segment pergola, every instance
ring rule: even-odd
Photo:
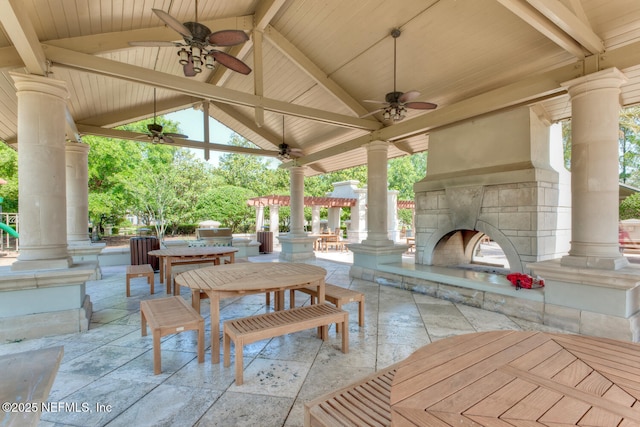
[[[640,322],[636,270],[630,272],[617,247],[617,118],[620,107],[640,104],[640,3],[636,0],[519,0],[287,1],[283,0],[185,1],[153,0],[149,2],[0,0],[0,139],[18,151],[20,181],[21,253],[10,274],[0,277],[0,289],[12,297],[0,298],[0,312],[11,313],[13,321],[4,321],[1,329],[19,331],[33,314],[60,332],[86,328],[92,307],[82,285],[94,272],[98,251],[87,238],[87,145],[81,142],[84,134],[138,140],[145,135],[121,130],[116,126],[193,106],[254,143],[257,149],[210,143],[205,119],[205,141],[175,138],[174,145],[202,149],[205,159],[213,149],[278,157],[281,143],[297,150],[295,158],[283,158],[282,166],[290,171],[292,229],[281,241],[285,260],[308,257],[310,244],[303,227],[304,177],[364,164],[368,165],[368,237],[354,248],[354,277],[373,277],[384,267],[399,261],[402,250],[387,239],[387,159],[430,150],[429,161],[442,182],[451,182],[480,168],[504,177],[518,168],[552,176],[543,159],[548,153],[542,131],[561,120],[572,118],[571,251],[561,261],[540,257],[545,237],[536,227],[547,225],[537,210],[525,222],[533,227],[513,236],[513,253],[523,244],[529,257],[524,263],[554,278],[537,310],[545,323],[564,322],[578,325],[576,330],[602,335],[621,329],[637,341]],[[244,43],[218,49],[245,62],[253,71],[245,76],[218,65],[188,78],[178,60],[180,35],[158,18],[151,8],[165,10],[179,22],[197,21],[213,30],[241,30],[249,36]],[[425,195],[417,203],[416,259],[428,260],[424,253],[436,246],[448,196],[473,209],[473,190],[454,187],[430,200],[430,175],[418,183]],[[410,93],[413,101],[436,103],[436,110],[410,109],[401,121],[384,120],[385,99],[395,100],[395,92]],[[516,141],[499,133],[512,123],[495,119],[510,114],[524,116],[530,127],[521,126]],[[161,41],[164,47],[132,46],[130,42]],[[492,159],[522,153],[503,164],[491,164]],[[453,159],[476,161],[461,171]],[[519,215],[503,213],[505,227]],[[470,143],[482,136],[491,149]],[[480,225],[499,230],[489,219]]]

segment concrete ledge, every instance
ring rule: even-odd
[[[0,324],[0,342],[14,341],[81,332],[88,330],[92,311],[92,304],[88,295],[86,295],[81,308],[41,313],[2,318]]]
[[[371,281],[382,285],[395,287],[458,303],[492,311],[538,323],[543,323],[544,317],[544,289],[516,290],[505,277],[501,275],[458,269],[434,266],[417,265],[405,263],[381,264],[375,269],[371,269],[354,265],[350,271],[350,276],[358,279]]]
[[[126,265],[130,265],[131,261],[130,252],[130,248],[105,248],[98,256],[100,266],[109,266]]]

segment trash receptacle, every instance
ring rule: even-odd
[[[258,231],[257,234],[256,239],[261,245],[259,249],[260,253],[269,253],[273,252],[273,232]]]
[[[133,237],[130,239],[130,243],[131,265],[137,265],[150,264],[155,272],[159,269],[159,258],[147,254],[153,250],[160,249],[160,243],[157,237],[149,236],[143,237]]]

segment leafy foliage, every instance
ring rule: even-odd
[[[18,167],[17,154],[15,151],[4,144],[0,143],[0,178],[4,179],[8,183],[4,185],[0,185],[0,195],[4,200],[2,204],[3,211],[8,212],[18,212]]]
[[[230,185],[211,187],[200,199],[196,208],[201,217],[215,219],[221,222],[222,226],[231,228],[233,232],[247,232],[251,230],[251,223],[255,217],[255,210],[246,204],[247,199],[257,196],[251,190]]]
[[[636,219],[640,218],[640,193],[635,193],[625,198],[621,203],[619,207],[620,220],[632,219]]]

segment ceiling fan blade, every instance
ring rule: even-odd
[[[215,46],[232,46],[237,45],[249,40],[248,36],[244,31],[240,30],[221,30],[223,31],[212,32],[208,37],[208,43]]]
[[[437,108],[437,104],[432,103],[428,102],[409,102],[404,104],[405,107],[413,109],[428,110],[435,109]]]
[[[173,143],[175,142],[172,137],[167,134],[164,134],[159,138],[165,142],[169,143]]]
[[[420,92],[413,90],[406,92],[399,96],[398,101],[401,103],[405,103],[410,101],[420,96]]]
[[[385,101],[375,100],[363,100],[363,102],[371,103],[382,104],[389,104]]]
[[[131,46],[142,47],[170,47],[183,46],[180,44],[175,42],[163,41],[131,41],[127,43]]]
[[[380,109],[375,110],[367,114],[360,116],[358,117],[360,118],[364,118],[373,115],[382,111],[384,111],[384,108],[380,108]]]
[[[178,133],[166,132],[168,133],[163,133],[164,136],[167,137],[179,138],[184,139],[188,139],[188,135]]]
[[[247,75],[253,71],[245,63],[238,59],[224,52],[214,50],[212,54],[215,60],[224,66],[234,71],[242,74]]]
[[[193,38],[192,34],[187,27],[186,27],[179,21],[164,11],[159,9],[152,9],[153,12],[168,26],[186,38],[189,39]]]
[[[183,65],[183,72],[186,77],[192,77],[196,75],[197,73],[195,72],[193,60],[191,55],[189,55],[187,64]]]

